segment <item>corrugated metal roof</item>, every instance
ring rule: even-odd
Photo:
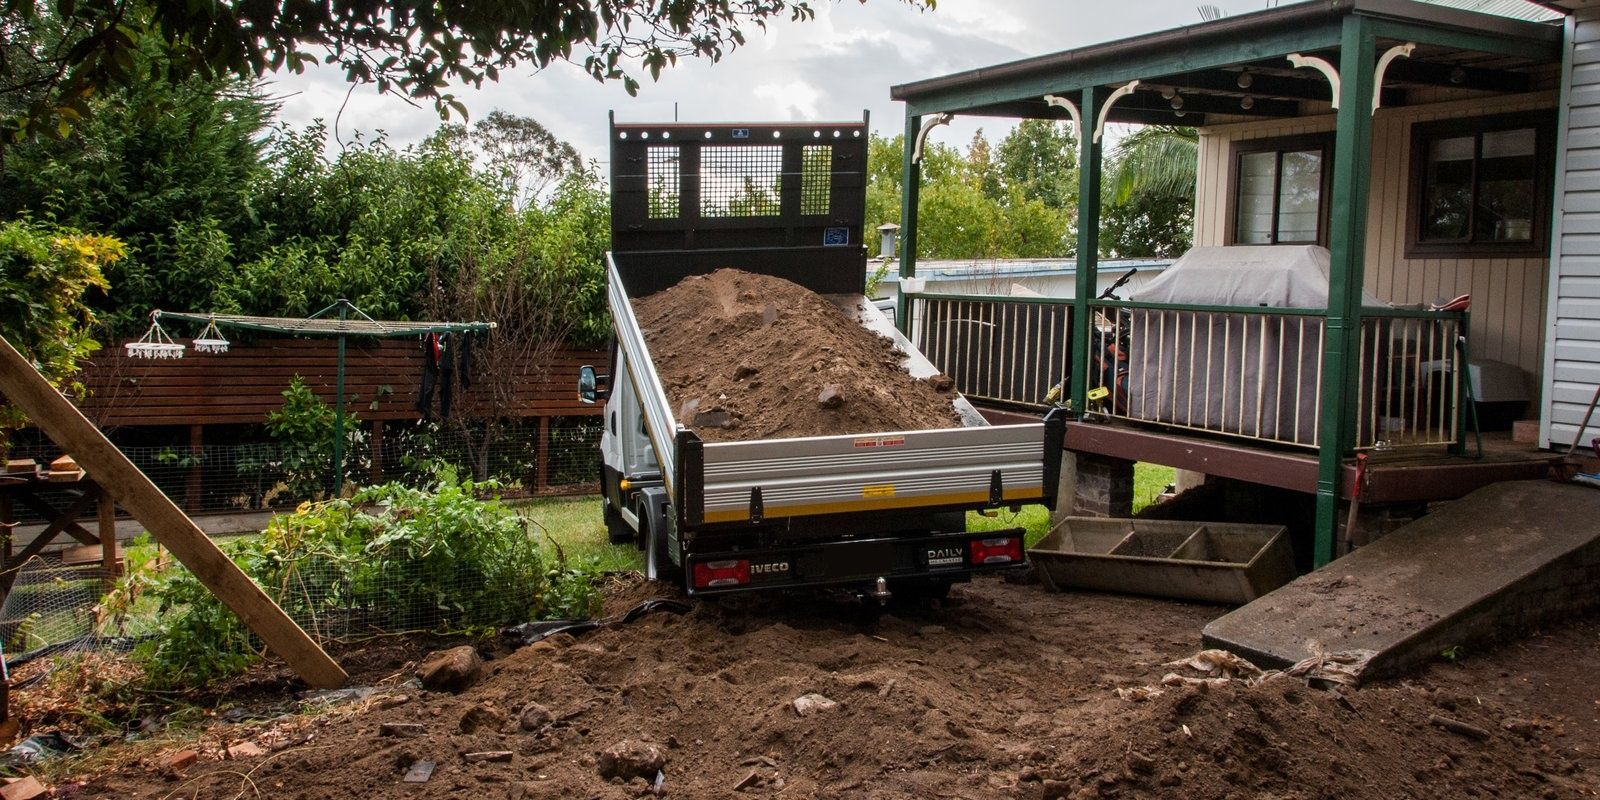
[[[1563,15],[1554,10],[1527,0],[1422,0],[1430,4],[1521,20],[1537,22],[1546,22],[1560,19]]]

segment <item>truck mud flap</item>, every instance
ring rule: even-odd
[[[1024,566],[1023,528],[976,533],[943,534],[914,538],[874,538],[746,551],[732,551],[688,554],[685,565],[690,596],[754,591],[867,584],[881,577],[891,581],[910,579],[951,578]]]

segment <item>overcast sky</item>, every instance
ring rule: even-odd
[[[598,84],[575,66],[560,63],[540,73],[527,68],[502,73],[501,80],[480,90],[456,89],[475,119],[497,108],[535,118],[580,149],[586,158],[603,160],[607,111],[614,110],[622,121],[667,121],[677,112],[683,121],[850,120],[869,110],[874,131],[891,134],[901,131],[903,109],[889,99],[889,86],[1001,62],[1199,22],[1195,0],[938,0],[936,11],[922,11],[894,0],[815,0],[816,19],[804,23],[773,22],[765,34],[749,30],[749,43],[718,62],[686,61],[663,73],[658,83],[644,78],[638,96],[629,98],[618,83]],[[348,142],[356,131],[384,130],[395,144],[414,143],[435,129],[440,122],[430,103],[420,109],[368,87],[357,87],[340,116],[348,88],[339,69],[325,68],[302,75],[280,74],[269,89],[284,98],[280,120],[299,127],[321,117],[332,126],[338,116],[340,138]],[[958,121],[936,138],[962,146],[980,125],[993,141],[1010,128],[1003,120]],[[1262,9],[1269,0],[1214,0],[1227,14]]]

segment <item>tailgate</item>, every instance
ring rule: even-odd
[[[1055,468],[1047,470],[1047,464],[1059,465],[1059,434],[1052,452],[1042,423],[877,434],[703,444],[703,508],[684,508],[689,524],[760,521],[765,519],[917,507],[980,507],[1043,501],[1054,493]]]

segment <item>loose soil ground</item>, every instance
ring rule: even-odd
[[[648,781],[608,782],[597,774],[597,754],[626,739],[655,745],[667,756],[661,790],[668,797],[1034,798],[1057,797],[1292,798],[1578,797],[1593,794],[1600,771],[1600,693],[1590,673],[1600,658],[1600,618],[1590,616],[1488,653],[1468,653],[1459,663],[1438,662],[1412,678],[1335,695],[1286,678],[1251,687],[1173,688],[1146,702],[1118,699],[1115,688],[1156,684],[1172,668],[1161,665],[1199,650],[1199,629],[1224,608],[1098,594],[1049,594],[1039,587],[986,578],[955,589],[948,602],[894,608],[873,622],[853,606],[807,595],[700,602],[687,614],[656,613],[577,638],[561,636],[492,659],[486,679],[460,696],[399,687],[316,718],[209,725],[202,742],[263,742],[266,754],[218,761],[215,746],[183,774],[161,768],[159,753],[129,754],[111,771],[88,776],[80,797],[319,798],[633,798],[649,792]],[[370,648],[350,663],[357,681],[399,681],[420,653],[397,642]],[[607,610],[616,614],[658,591],[640,579],[614,583]],[[554,721],[530,733],[518,729],[517,715],[529,701],[546,705]],[[801,717],[790,704],[810,692],[838,702],[838,709]],[[402,773],[418,759],[439,764],[427,784],[401,784]],[[421,723],[427,732],[413,739],[379,736],[383,722]],[[1435,714],[1487,731],[1482,741],[1429,724]],[[465,753],[510,750],[507,762],[468,762]],[[281,670],[262,669],[252,679],[289,688]],[[238,686],[246,705],[260,693]]]
[[[724,268],[706,275],[688,277],[673,287],[633,302],[635,312],[666,392],[682,422],[708,442],[949,428],[959,425],[948,381],[919,381],[903,369],[893,342],[863,327],[826,299],[787,280]]]

